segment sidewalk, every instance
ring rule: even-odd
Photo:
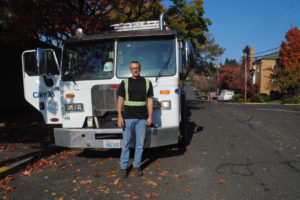
[[[58,149],[54,146],[53,131],[53,127],[44,124],[43,120],[38,112],[33,110],[22,110],[24,111],[12,112],[1,112],[0,119],[0,178],[9,174],[17,171],[28,164],[28,163],[33,161],[37,158],[47,154]]]

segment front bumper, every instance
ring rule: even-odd
[[[118,128],[108,129],[76,129],[58,128],[54,128],[55,145],[72,148],[122,148],[122,129]],[[177,127],[158,128],[154,127],[147,127],[145,140],[144,147],[147,148],[156,147],[174,144],[178,143],[179,132],[179,128]],[[135,135],[133,135],[131,143],[133,148],[135,145]]]

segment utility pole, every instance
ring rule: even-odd
[[[220,67],[219,62],[219,58],[217,58],[216,66],[217,74],[217,79],[218,83],[217,90],[217,94],[219,94],[219,69]]]
[[[248,54],[244,53],[245,61],[245,83],[244,81],[245,89],[244,95],[245,101],[246,104],[247,100],[247,55]]]

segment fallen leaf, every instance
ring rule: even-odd
[[[222,179],[219,179],[218,182],[220,184],[226,183],[226,180]]]
[[[132,196],[129,194],[128,194],[121,195],[125,198],[130,198]]]
[[[282,151],[285,149],[282,147],[281,146],[279,150]]]
[[[154,181],[150,179],[149,179],[144,182],[143,183],[150,186],[156,187],[158,184]]]
[[[256,150],[257,154],[262,154],[262,152],[258,150],[257,151]]]
[[[121,178],[117,178],[114,182],[113,184],[115,185],[119,185]]]
[[[168,171],[164,171],[160,173],[158,173],[160,174],[158,175],[165,176],[168,174]]]
[[[12,186],[6,186],[3,191],[5,192],[3,193],[8,193],[13,191],[16,189]]]
[[[188,188],[185,190],[188,192],[192,192],[192,189]]]
[[[242,184],[237,184],[238,187],[242,187]]]

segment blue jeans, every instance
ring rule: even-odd
[[[130,149],[132,134],[135,129],[136,137],[136,141],[134,159],[133,166],[134,168],[139,167],[141,166],[141,162],[144,145],[145,136],[146,130],[146,120],[144,119],[124,119],[126,126],[125,130],[123,130],[122,134],[123,138],[122,149],[120,160],[120,165],[121,169],[126,169],[128,166],[128,162],[130,153]]]

